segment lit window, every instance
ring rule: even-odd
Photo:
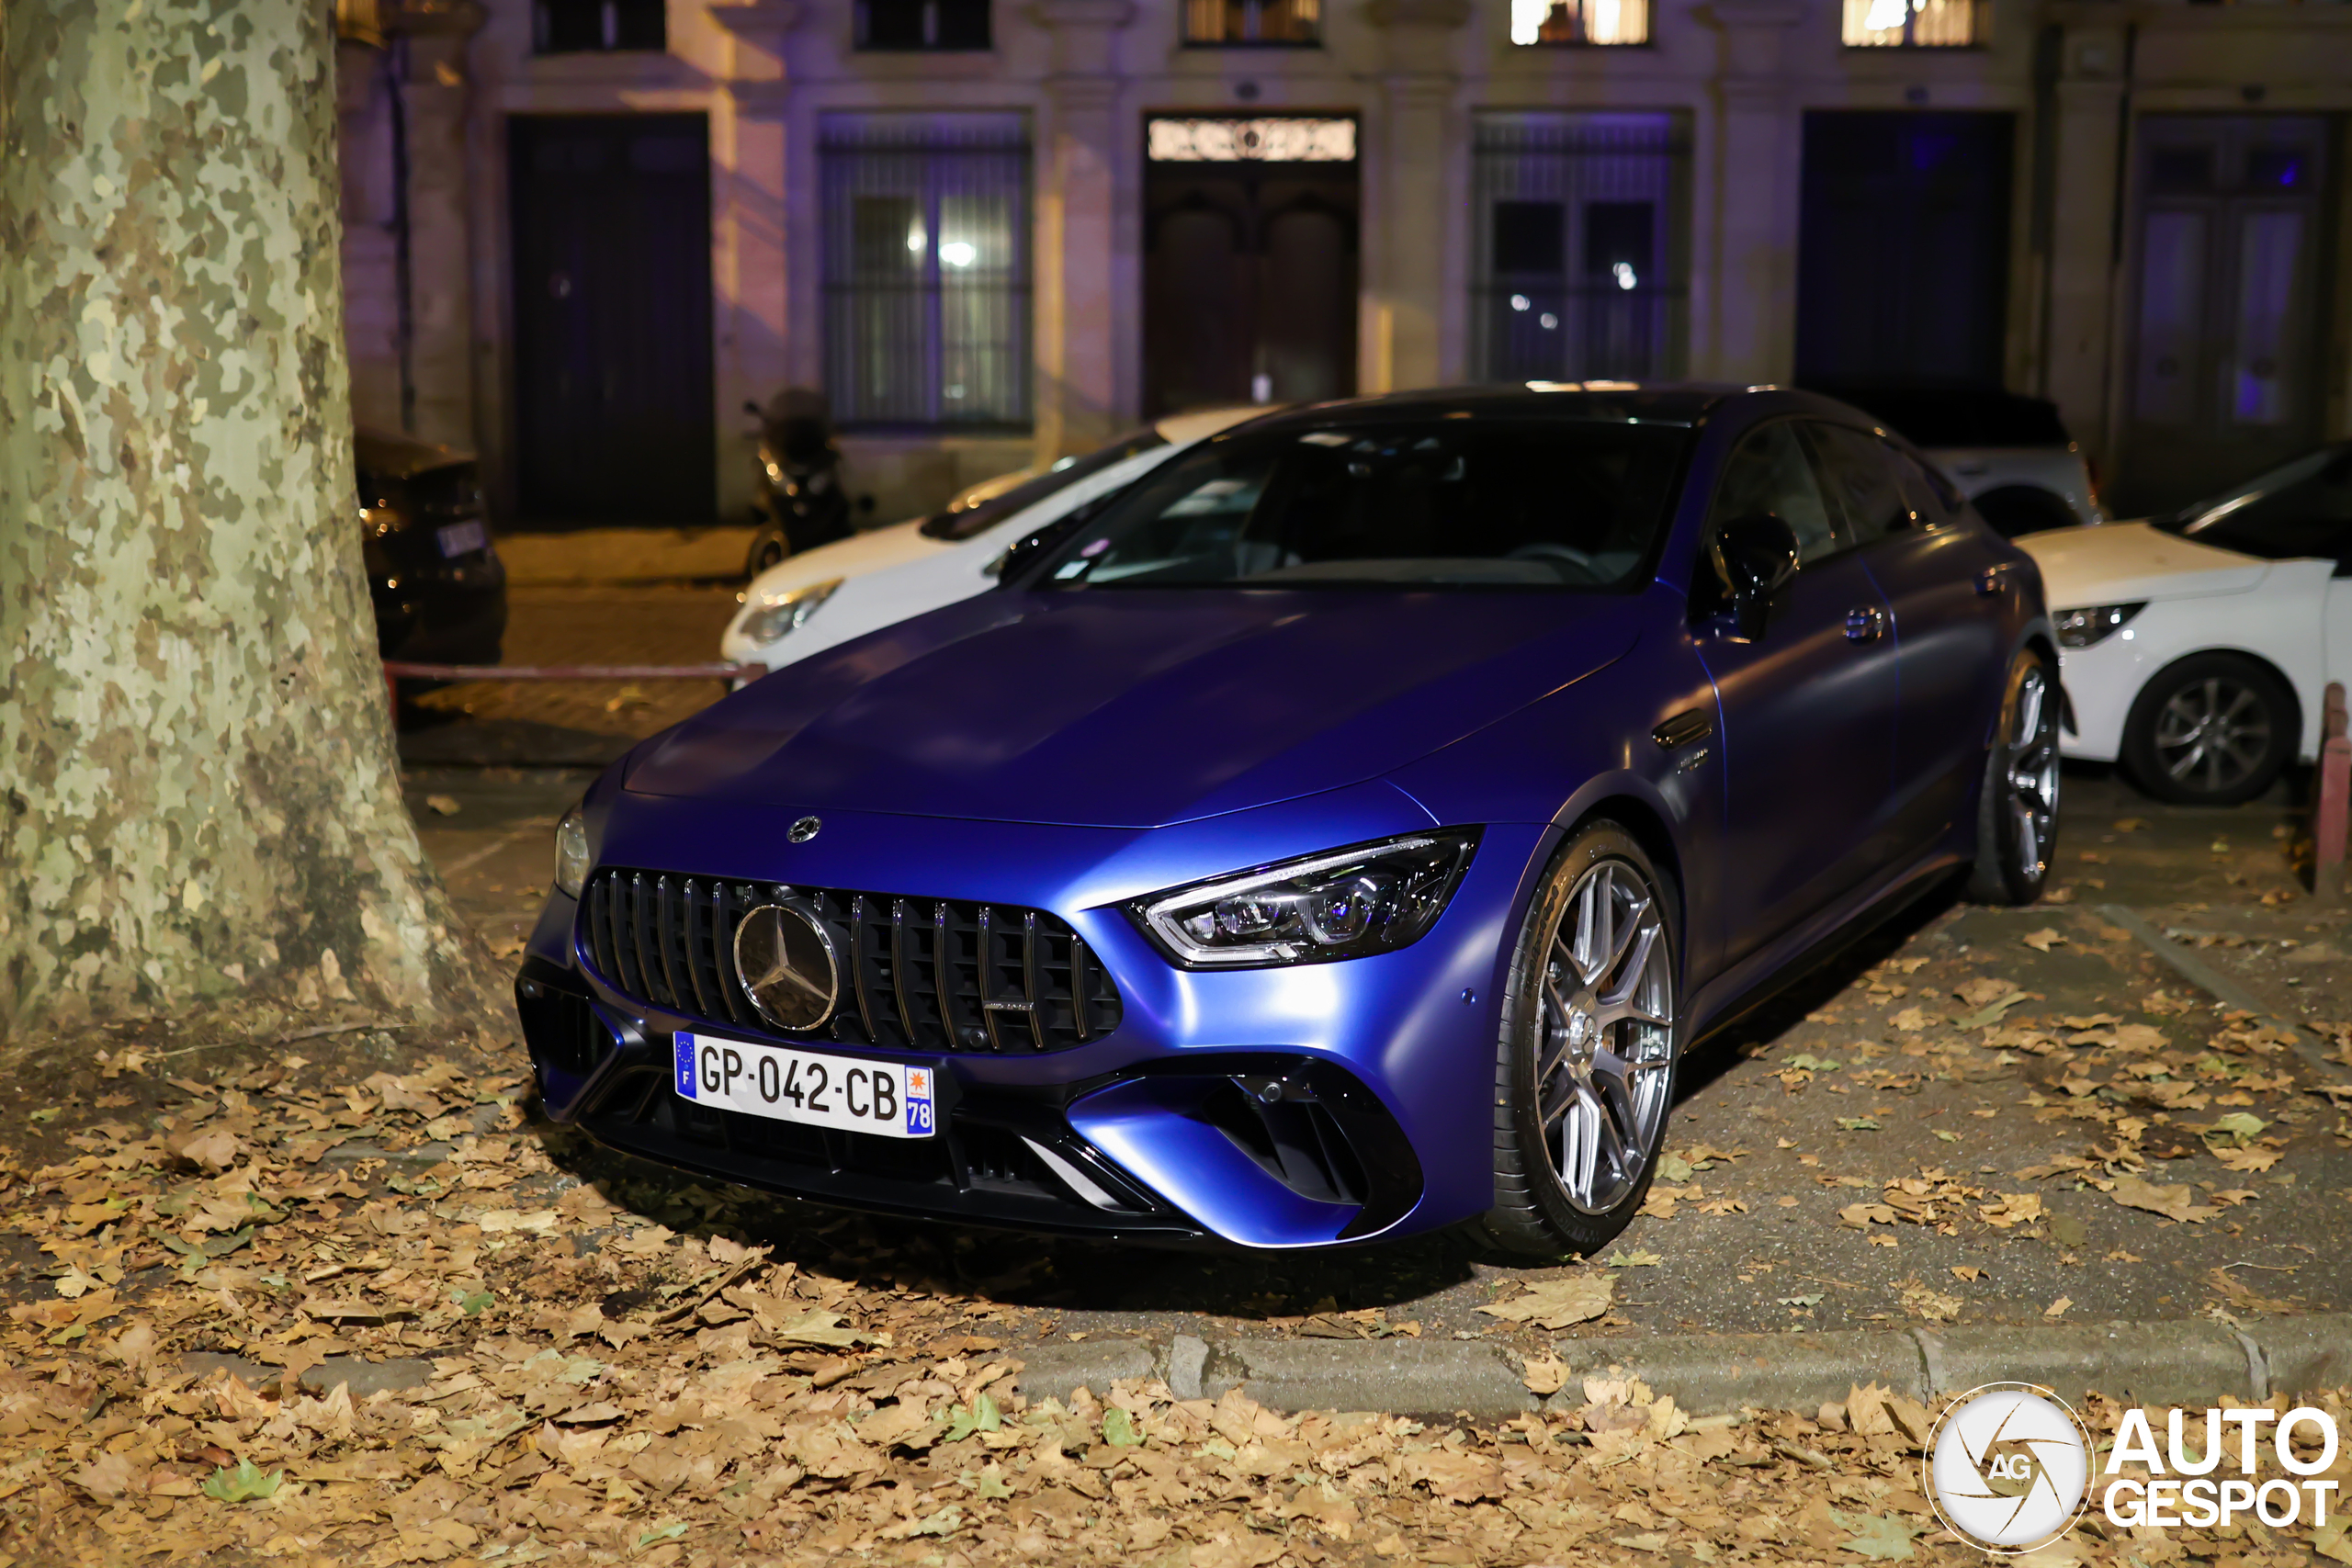
[[[1025,119],[1016,113],[832,113],[820,117],[819,151],[823,220],[825,384],[840,421],[849,425],[1021,427],[1031,418],[1030,191],[1031,149]]]
[[[1318,41],[1320,0],[1185,0],[1185,43],[1193,45],[1314,45]]]
[[[1510,0],[1510,35],[1513,44],[1640,45],[1648,42],[1648,0]]]
[[[1853,47],[1964,47],[1977,43],[1977,0],[1843,0],[1843,42]]]

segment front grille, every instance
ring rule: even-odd
[[[586,946],[598,971],[615,987],[663,1010],[771,1032],[740,984],[733,958],[733,933],[745,913],[763,904],[792,904],[823,922],[845,970],[834,1014],[812,1036],[840,1043],[920,1051],[1032,1053],[1066,1049],[1106,1034],[1120,1022],[1121,1002],[1113,978],[1071,927],[1049,913],[1004,905],[741,882],[605,867],[592,877],[581,915]]]

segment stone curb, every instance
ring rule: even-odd
[[[1584,1376],[1636,1377],[1693,1415],[1734,1414],[1745,1407],[1809,1410],[1845,1399],[1852,1385],[1876,1382],[1921,1402],[1945,1398],[1988,1382],[2036,1382],[2071,1400],[2090,1389],[2144,1404],[2193,1405],[2227,1398],[2303,1393],[2352,1382],[2352,1314],[2254,1321],[2239,1328],[2208,1320],[2109,1324],[1558,1340],[1552,1348],[1570,1368],[1567,1386],[1542,1402],[1524,1386],[1521,1358],[1491,1343],[1398,1338],[1372,1341],[1204,1339],[1182,1334],[1168,1344],[1128,1338],[1013,1349],[1024,1361],[1016,1385],[1025,1398],[1068,1400],[1081,1385],[1100,1393],[1115,1379],[1161,1377],[1179,1398],[1215,1398],[1232,1387],[1277,1410],[1371,1410],[1414,1416],[1498,1416],[1580,1405]]]

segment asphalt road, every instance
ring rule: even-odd
[[[2352,1021],[2346,913],[2314,907],[2294,875],[2302,819],[2283,785],[2270,799],[2227,812],[2160,807],[2098,769],[2068,771],[2053,901],[2025,912],[1929,901],[1691,1056],[1684,1070],[1661,1190],[1615,1247],[1581,1269],[1521,1269],[1474,1255],[1449,1237],[1306,1258],[1141,1252],[836,1216],[737,1190],[711,1190],[555,1139],[560,1164],[674,1226],[765,1237],[839,1278],[945,1298],[986,1333],[1012,1344],[1049,1336],[1471,1336],[1540,1344],[1550,1332],[1478,1310],[1510,1303],[1525,1282],[1605,1271],[1614,1304],[1570,1335],[2101,1320],[2330,1310],[2352,1300],[2352,1264],[2336,1243],[2352,1193],[2352,1126],[2312,1086],[2352,1070],[2306,1058],[2347,1050],[2344,1026],[2301,1030],[2301,1053],[2223,1015],[2102,909],[2118,905],[2190,950],[2278,1018]],[[405,780],[424,835],[461,907],[504,953],[517,952],[546,884],[552,822],[593,774],[581,769],[426,765],[419,759]],[[625,742],[692,707],[685,691],[641,706],[561,689],[516,688],[432,728],[427,754],[461,755],[471,729],[530,738],[534,725]],[[706,659],[730,594],[597,592],[599,657]],[[566,627],[576,606],[548,605],[547,626]]]

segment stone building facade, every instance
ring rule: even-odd
[[[2053,399],[2121,505],[2150,504],[2351,430],[2351,5],[2120,0],[344,0],[346,260],[356,400],[363,419],[479,449],[503,515],[548,521],[695,521],[740,513],[750,495],[750,402],[796,383],[831,395],[860,488],[902,516],[985,475],[1081,449],[1153,413],[1201,401],[1302,398],[1477,379],[1692,378],[1745,383],[1907,376],[1996,383]]]

